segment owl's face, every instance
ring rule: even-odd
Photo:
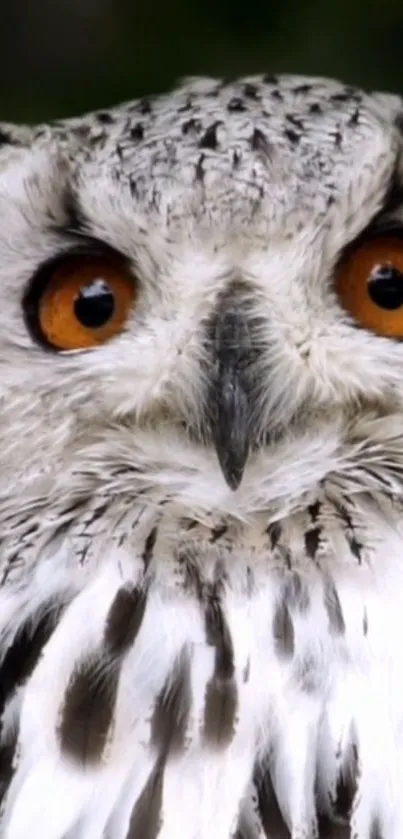
[[[33,130],[4,127],[0,152],[0,400],[0,496],[26,493],[26,500],[63,495],[73,483],[78,494],[108,486],[113,493],[138,491],[138,482],[205,506],[217,505],[243,516],[253,508],[277,502],[295,503],[331,473],[348,483],[389,479],[403,466],[403,301],[403,186],[401,102],[397,97],[366,95],[331,82],[285,77],[278,80],[260,78],[232,84],[193,80],[169,96],[127,105],[112,111]]]

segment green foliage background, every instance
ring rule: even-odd
[[[196,74],[228,76],[259,71],[331,75],[365,87],[403,92],[403,0],[285,0],[275,3],[270,0],[8,0],[7,6],[0,0],[3,77],[0,94],[0,119],[26,121],[44,120],[69,115],[170,88],[178,77]]]

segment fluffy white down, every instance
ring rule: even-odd
[[[402,839],[403,830],[403,345],[357,329],[336,298],[331,276],[341,251],[376,219],[401,221],[402,206],[386,204],[392,183],[401,179],[401,135],[396,118],[403,105],[397,97],[355,93],[336,82],[285,77],[276,82],[259,78],[221,86],[215,81],[190,81],[167,97],[114,109],[108,123],[94,116],[33,130],[8,127],[10,142],[0,149],[0,444],[0,762],[0,839],[297,839]],[[39,265],[87,235],[99,238],[126,254],[140,283],[139,301],[121,336],[94,351],[53,354],[34,343],[20,308],[24,289]],[[259,382],[259,444],[251,452],[240,487],[234,493],[225,483],[211,442],[197,439],[201,398],[210,376],[205,325],[229,287],[242,278],[246,319],[250,318]],[[87,668],[88,718],[79,724],[90,739],[96,715],[112,708],[102,748],[93,745],[77,759],[74,726],[67,713],[83,662]],[[10,653],[24,631],[27,646],[44,617],[54,616],[51,629],[23,678],[8,669]],[[128,595],[139,618],[132,644],[110,629],[114,605]],[[66,193],[79,205],[83,227],[72,232]],[[336,810],[340,777],[351,792],[348,813]],[[201,142],[200,136],[218,121],[216,147]],[[301,139],[283,133],[291,112]],[[210,607],[218,624],[205,630]]]

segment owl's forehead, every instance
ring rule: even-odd
[[[205,219],[219,226],[238,221],[244,226],[252,224],[266,236],[269,226],[294,228],[309,218],[324,217],[332,206],[342,203],[344,221],[365,201],[379,203],[396,161],[397,133],[395,120],[400,104],[398,98],[372,96],[334,81],[286,76],[276,78],[261,76],[228,83],[202,79],[191,80],[167,95],[141,100],[67,123],[69,132],[80,137],[81,151],[73,156],[76,180],[84,208],[90,215],[102,182],[113,181],[115,194],[122,194],[135,212],[144,214],[171,228],[188,221]]]

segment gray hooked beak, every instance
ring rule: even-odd
[[[214,365],[209,399],[211,434],[220,466],[226,481],[232,490],[236,490],[240,485],[250,450],[251,434],[251,399],[250,366],[252,351],[247,319],[231,307],[229,311],[224,308],[219,312],[214,320],[212,332]]]

